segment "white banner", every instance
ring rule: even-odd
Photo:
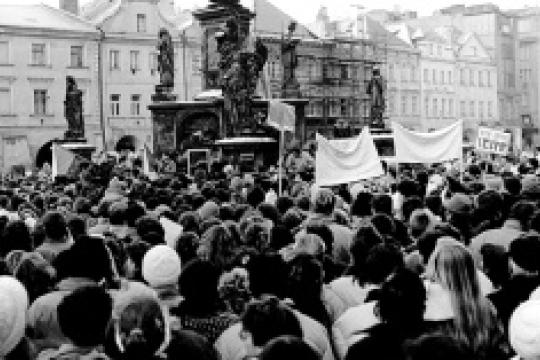
[[[396,161],[400,163],[436,163],[449,161],[458,159],[462,160],[463,144],[463,122],[460,120],[455,123],[445,128],[431,132],[424,133],[412,131],[407,129],[395,122],[392,123],[395,147]]]
[[[510,149],[511,141],[511,134],[501,131],[491,129],[484,127],[478,127],[478,133],[476,143],[476,150],[499,155],[507,155]]]
[[[317,186],[328,186],[347,183],[378,177],[384,174],[383,168],[368,128],[364,128],[360,135],[354,138],[349,139],[329,140],[318,134],[316,136],[317,144],[315,176]]]

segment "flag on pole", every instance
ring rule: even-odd
[[[295,121],[296,117],[295,112],[295,108],[278,100],[269,100],[268,111],[267,123],[272,126],[282,131],[295,132]]]
[[[53,181],[58,175],[76,176],[80,172],[81,164],[89,162],[88,161],[75,153],[74,152],[64,148],[58,144],[53,144],[52,149],[52,171],[51,173]]]

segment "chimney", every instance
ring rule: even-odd
[[[59,7],[60,9],[68,12],[78,16],[79,14],[79,0],[59,0]]]

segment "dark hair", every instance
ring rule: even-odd
[[[438,216],[442,216],[443,214],[443,205],[442,198],[439,196],[433,196],[431,195],[426,197],[424,201],[425,201],[426,208],[430,210],[434,215]]]
[[[514,176],[508,176],[503,178],[504,186],[504,187],[511,195],[518,196],[521,192],[522,186],[521,182],[519,178]]]
[[[389,195],[385,194],[381,194],[379,195],[375,195],[372,199],[372,207],[374,212],[377,213],[381,213],[386,214],[391,216],[392,215],[393,207],[392,199]]]
[[[401,252],[396,246],[388,244],[377,244],[370,250],[362,270],[358,277],[359,284],[381,284],[395,271],[400,268],[404,267],[404,258]]]
[[[285,336],[281,336],[272,340],[265,345],[259,356],[259,360],[285,360],[289,359],[308,360],[320,360],[319,354],[303,340],[297,337],[287,335]]]
[[[142,274],[142,265],[143,259],[146,253],[151,247],[151,245],[143,241],[133,241],[125,246],[125,250],[127,258],[131,260],[136,268],[134,276],[131,280],[137,281],[144,282]]]
[[[290,230],[288,230],[285,226],[281,225],[276,225],[278,226],[273,226],[270,232],[270,243],[269,245],[272,250],[278,251],[283,248],[293,243],[294,243],[294,238]]]
[[[408,222],[412,213],[416,210],[421,209],[424,207],[424,202],[418,197],[412,197],[407,199],[403,202],[402,209],[403,218],[405,222]]]
[[[350,251],[352,260],[352,264],[349,269],[348,273],[358,279],[364,268],[366,260],[372,248],[377,245],[382,244],[384,240],[380,233],[371,225],[359,227],[353,237],[350,247]]]
[[[263,347],[270,341],[278,337],[285,335],[291,335],[302,339],[303,333],[300,323],[296,316],[291,309],[281,304],[278,298],[270,296],[260,300],[256,300],[248,304],[246,310],[242,316],[241,320],[243,328],[251,334],[252,339],[254,346]]]
[[[28,293],[30,304],[39,297],[52,291],[54,288],[56,277],[56,271],[50,264],[37,253],[28,253],[23,254],[18,265],[15,269],[13,276],[23,284]]]
[[[247,203],[253,207],[253,208],[257,208],[263,201],[264,203],[265,195],[264,190],[259,186],[255,186],[249,190],[246,199]]]
[[[72,341],[75,345],[83,347],[94,347],[104,343],[106,331],[111,317],[113,305],[111,297],[103,288],[96,286],[89,286],[80,288],[65,296],[60,303],[57,310],[58,316],[58,322],[64,335]]]
[[[395,222],[391,216],[384,214],[376,214],[371,218],[371,222],[377,231],[383,236],[390,236],[394,237],[396,234],[396,227]]]
[[[86,236],[82,236],[74,243],[70,249],[63,251],[67,252],[68,256],[64,264],[67,277],[76,277],[90,279],[97,283],[105,279],[112,282],[114,273],[112,267],[111,256],[108,249],[105,244],[103,239],[95,237]]]
[[[513,205],[510,211],[509,217],[507,218],[519,221],[522,227],[522,230],[527,231],[528,229],[529,222],[533,215],[537,209],[535,203],[528,201],[522,200]]]
[[[67,224],[70,232],[74,240],[83,235],[86,235],[87,231],[87,226],[86,222],[82,217],[75,215],[70,215]]]
[[[180,216],[179,220],[179,224],[183,226],[183,231],[187,232],[192,231],[198,234],[200,234],[200,226],[199,217],[197,213],[193,211],[187,211],[189,212],[185,212]]]
[[[366,192],[359,192],[355,198],[351,208],[351,215],[361,217],[368,216],[372,216],[372,204],[373,194]]]
[[[54,241],[60,241],[65,239],[68,235],[68,229],[66,221],[64,217],[61,213],[57,212],[48,212],[43,219],[43,223],[46,237]]]
[[[287,274],[287,266],[281,255],[274,253],[264,253],[250,257],[246,267],[249,274],[249,282],[250,290],[254,297],[258,297],[264,294],[271,294],[283,299],[286,292]]]
[[[278,210],[277,211],[277,207],[269,203],[264,203],[263,201],[257,208],[258,210],[264,218],[272,221],[274,225],[279,224],[281,221],[281,216]]]
[[[241,245],[240,241],[237,237],[233,236],[230,230],[223,225],[214,225],[204,233],[201,239],[198,253],[213,263],[221,271],[230,270],[236,257],[238,249]]]
[[[0,243],[0,256],[4,257],[10,252],[14,250],[22,250],[26,252],[30,252],[34,250],[33,241],[30,232],[26,224],[22,220],[18,220],[7,223],[6,227],[4,228],[2,237]]]
[[[214,264],[209,261],[198,259],[194,259],[185,266],[179,278],[179,286],[181,295],[184,297],[184,301],[180,306],[182,312],[186,312],[191,315],[202,317],[213,314],[218,308],[219,302],[218,283],[220,275],[220,270]]]
[[[187,232],[182,232],[176,244],[176,251],[181,260],[183,264],[186,264],[193,259],[197,257],[197,250],[200,243],[200,238],[195,232],[189,231]]]
[[[332,231],[328,225],[324,223],[320,222],[309,222],[306,227],[306,233],[318,235],[323,241],[325,245],[326,254],[332,254],[333,252],[334,236]]]
[[[163,227],[160,222],[151,216],[146,215],[136,220],[136,227],[137,233],[141,238],[145,235],[149,233],[153,232],[158,234],[164,238],[165,234]]]
[[[509,263],[509,258],[508,254],[503,246],[488,243],[481,246],[480,253],[482,257],[483,271],[493,284],[496,289],[506,285],[511,275]]]
[[[294,200],[289,197],[282,196],[278,198],[276,202],[276,206],[280,214],[283,215],[291,208],[294,206]]]

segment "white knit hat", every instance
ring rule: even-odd
[[[513,348],[520,357],[524,359],[535,358],[540,356],[540,301],[536,300],[530,300],[521,304],[514,312],[510,320],[509,329],[510,342]]]
[[[143,277],[148,284],[153,287],[157,287],[169,285],[176,285],[181,272],[181,261],[175,250],[166,245],[157,245],[149,250],[145,255],[143,259],[142,268]]]
[[[0,276],[0,357],[6,356],[18,345],[25,333],[26,319],[26,313],[29,303],[27,291],[21,283],[13,277],[5,276]]]

